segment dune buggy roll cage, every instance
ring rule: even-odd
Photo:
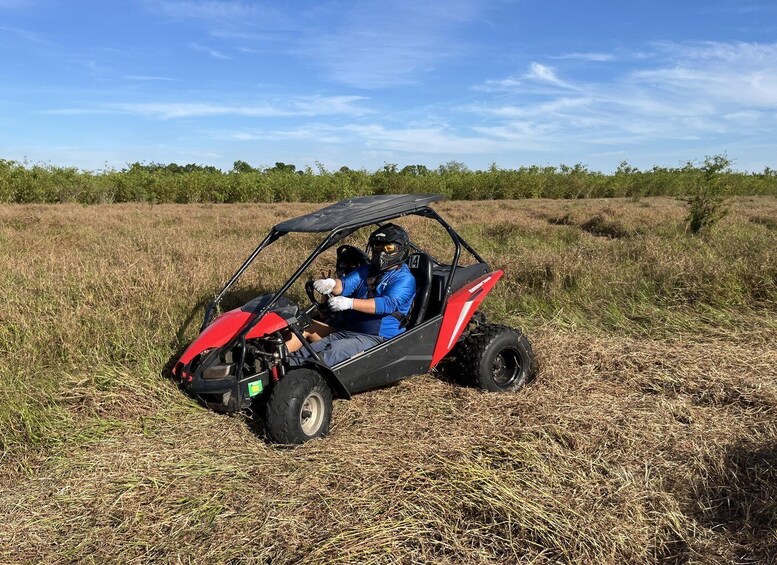
[[[328,236],[324,239],[278,291],[267,301],[263,301],[257,305],[241,330],[226,344],[221,349],[228,349],[245,340],[245,336],[287,291],[308,268],[316,257],[341,240],[361,228],[370,225],[380,225],[386,221],[409,215],[416,215],[436,220],[446,231],[456,247],[447,279],[441,307],[443,311],[449,295],[462,248],[466,249],[480,263],[486,262],[445,220],[427,205],[444,197],[439,195],[427,194],[409,194],[404,195],[385,195],[354,198],[337,203],[318,211],[283,222],[273,227],[269,233],[234,274],[219,293],[207,306],[200,333],[211,323],[215,309],[229,290],[262,251],[287,233],[316,232],[329,232]],[[416,251],[422,251],[410,241],[410,245]],[[442,264],[431,256],[435,263]],[[217,354],[216,350],[207,356]]]

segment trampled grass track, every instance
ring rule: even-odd
[[[538,379],[518,395],[492,395],[461,387],[433,373],[336,404],[331,436],[296,449],[270,448],[257,435],[259,425],[210,413],[185,398],[160,374],[173,352],[196,332],[202,313],[194,308],[227,278],[271,224],[317,205],[9,206],[0,208],[0,437],[3,448],[0,475],[0,562],[85,562],[542,563],[768,562],[777,559],[777,255],[777,201],[772,198],[737,199],[728,217],[708,235],[693,238],[682,232],[683,204],[671,199],[446,203],[437,206],[506,276],[486,303],[491,318],[527,329],[542,365]],[[305,241],[267,255],[272,267],[250,281],[256,288],[274,285]],[[417,239],[437,246],[436,233],[412,223]]]

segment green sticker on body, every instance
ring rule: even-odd
[[[263,385],[261,381],[257,381],[248,383],[248,387],[249,397],[253,397],[261,393],[263,389]]]

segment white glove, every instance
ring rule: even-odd
[[[339,312],[351,309],[353,308],[353,298],[346,297],[342,296],[333,296],[328,299],[328,304],[330,309],[335,312]]]
[[[314,281],[313,286],[316,291],[321,294],[325,295],[329,295],[336,286],[336,281],[330,277],[325,279],[318,279]]]

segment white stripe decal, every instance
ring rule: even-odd
[[[456,325],[451,335],[451,337],[447,347],[450,349],[458,336],[459,331],[464,323],[469,319],[468,315],[474,304],[473,298],[465,303]]]
[[[472,294],[478,290],[486,283],[491,280],[492,276],[489,276],[489,277],[485,279],[472,288],[467,291],[471,294]]]

